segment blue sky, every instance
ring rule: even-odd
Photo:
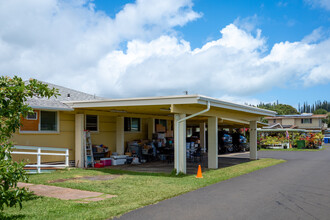
[[[25,1],[0,2],[0,24],[3,28],[0,32],[0,47],[8,54],[7,58],[0,56],[0,65],[4,74],[10,75],[17,74],[25,78],[35,78],[111,98],[126,97],[182,94],[186,89],[191,94],[198,93],[235,102],[246,103],[270,102],[277,101],[295,106],[306,101],[312,103],[317,100],[329,100],[330,84],[330,9],[330,0],[254,1],[241,0],[231,1],[201,0],[170,0],[166,1],[150,0],[129,1],[121,0],[67,1],[55,0]]]

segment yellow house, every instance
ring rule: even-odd
[[[323,114],[315,115],[311,113],[304,113],[300,115],[280,115],[272,117],[265,117],[270,125],[271,126],[278,124],[282,126],[282,128],[293,128],[297,129],[314,130],[326,130],[327,128],[327,124],[322,121],[327,118],[327,114]]]
[[[92,143],[96,145],[104,144],[113,152],[124,155],[126,143],[133,140],[144,139],[152,139],[152,135],[155,131],[155,124],[160,121],[167,124],[167,134],[174,134],[174,166],[178,172],[186,173],[186,125],[192,123],[200,125],[201,146],[205,145],[205,131],[208,130],[208,168],[218,168],[218,127],[243,127],[250,128],[250,159],[257,159],[257,121],[266,116],[275,116],[275,112],[224,101],[200,95],[190,95],[120,99],[106,99],[52,84],[48,86],[59,89],[60,97],[48,99],[32,98],[28,102],[35,112],[22,119],[22,125],[19,131],[13,136],[13,140],[16,145],[68,148],[70,153],[70,160],[74,162],[77,167],[83,167],[83,133],[85,129],[91,131]],[[42,161],[55,161],[54,157],[48,156]],[[33,157],[24,157],[28,158],[33,162]],[[17,160],[22,158],[15,155]]]

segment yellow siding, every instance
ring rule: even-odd
[[[59,112],[59,133],[51,133],[47,134],[37,133],[17,133],[13,135],[13,140],[16,145],[18,145],[48,147],[69,148],[70,160],[75,160],[75,116],[74,112]],[[92,142],[93,145],[100,145],[102,144],[108,147],[112,152],[116,151],[116,116],[108,116],[101,113],[101,115],[98,115],[99,119],[99,132],[91,132]],[[141,132],[125,132],[125,150],[128,141],[147,139],[148,133],[148,128],[147,119],[143,118],[141,121]],[[23,159],[29,159],[29,163],[36,163],[36,156],[22,155],[13,155],[14,160],[20,161]],[[42,156],[42,162],[64,161],[64,157],[52,156]]]
[[[15,133],[13,137],[14,144],[19,145],[31,146],[48,147],[68,148],[70,156],[69,159],[74,161],[74,134],[75,136],[74,129],[74,115],[66,112],[60,112],[59,114],[60,132],[58,133],[41,134],[41,133]],[[24,155],[13,155],[13,159],[19,161],[23,159],[28,159],[32,163],[36,163],[36,156]],[[64,156],[42,156],[42,162],[57,161],[64,161]]]
[[[113,152],[115,152],[116,148],[116,117],[109,116],[99,115],[99,131],[97,132],[92,132],[91,134],[92,140],[92,144],[95,145],[100,145],[102,144],[106,146]]]
[[[312,122],[311,124],[303,124],[301,123],[301,119],[295,119],[295,121],[296,125],[300,128],[304,128],[309,129],[307,128],[316,129],[321,129],[322,122],[321,124],[320,121],[322,119],[318,119],[314,118],[313,117]]]
[[[295,123],[295,119],[288,118],[286,119],[282,119],[282,125],[294,125]]]

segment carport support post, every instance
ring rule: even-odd
[[[175,169],[179,172],[186,173],[186,121],[184,121],[180,122],[178,127],[176,127],[178,121],[181,119],[186,117],[186,114],[175,114],[174,117],[174,142],[175,146],[174,149],[175,149],[174,153]]]
[[[75,117],[75,167],[83,168],[84,166],[84,156],[83,158],[84,153],[83,149],[84,139],[83,141],[84,135],[84,114],[76,114]]]
[[[116,120],[116,151],[119,155],[123,155],[124,153],[124,117],[117,117]]]
[[[155,119],[153,118],[149,118],[147,122],[148,124],[148,139],[151,140],[153,139],[153,133],[155,133]]]
[[[205,154],[206,150],[206,144],[205,129],[205,122],[201,123],[200,124],[200,144],[201,148]]]
[[[250,159],[252,160],[256,160],[258,159],[257,152],[257,121],[250,121]]]
[[[208,117],[208,168],[215,169],[219,168],[218,167],[218,118],[216,117]]]

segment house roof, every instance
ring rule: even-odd
[[[262,128],[264,129],[270,129],[279,128],[283,129],[283,126],[279,123],[275,123],[277,124],[270,125],[266,124],[269,125]]]
[[[52,84],[47,83],[49,87],[58,89],[61,96],[56,97],[51,97],[50,99],[34,97],[26,102],[33,108],[38,109],[48,109],[64,111],[71,111],[75,109],[81,109],[93,111],[104,111],[123,116],[131,117],[133,115],[149,115],[168,117],[173,117],[173,114],[193,114],[205,109],[209,102],[211,108],[208,112],[196,118],[198,120],[207,120],[206,116],[216,116],[224,123],[240,124],[245,126],[249,125],[249,121],[259,120],[260,117],[269,116],[274,116],[276,112],[245,105],[238,104],[217,99],[201,95],[192,95],[170,96],[137,98],[115,99],[106,99]]]
[[[41,82],[48,85],[50,87],[48,88],[53,88],[58,89],[58,91],[60,95],[56,97],[44,98],[37,97],[29,98],[28,99],[26,103],[31,107],[37,109],[47,109],[56,110],[69,111],[74,109],[72,108],[63,102],[65,101],[69,101],[94,100],[102,100],[103,98],[93,95],[82,92],[64,87],[49,83],[40,81]]]
[[[262,116],[275,116],[276,112],[246,105],[238,104],[209,97],[201,95],[182,95],[178,96],[172,96],[150,97],[135,98],[119,99],[107,99],[99,100],[77,101],[69,101],[63,102],[74,108],[87,108],[96,107],[100,108],[111,107],[119,107],[142,106],[155,106],[178,105],[184,104],[187,105],[197,105],[195,104],[203,105],[207,105],[208,102],[210,102],[211,107],[215,107],[223,109],[230,109],[230,110],[242,112],[254,114]]]
[[[296,118],[319,118],[324,119],[328,117],[328,115],[326,114],[315,114],[315,115],[311,113],[304,113],[300,115],[281,115],[270,117],[265,117],[265,119],[288,119],[293,118],[291,119]]]

